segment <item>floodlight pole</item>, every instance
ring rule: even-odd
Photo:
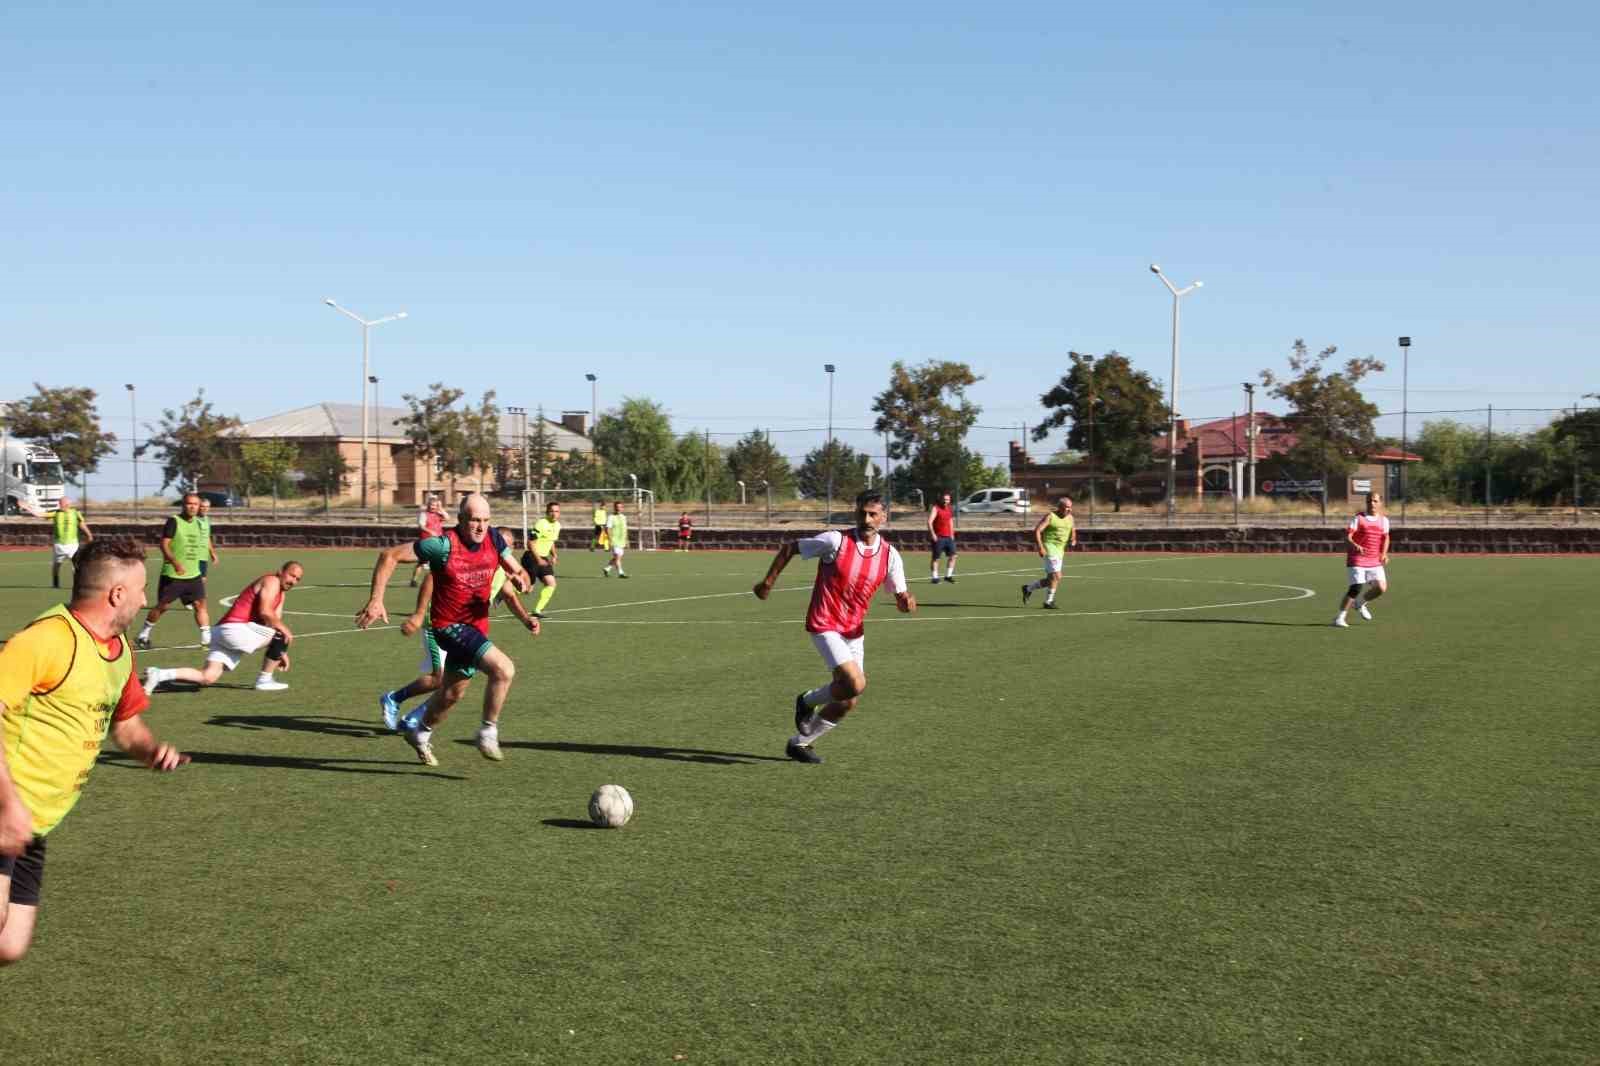
[[[376,472],[376,497],[378,517],[380,523],[382,518],[382,493],[384,486],[382,478],[382,451],[380,446],[377,453],[378,457],[375,464]],[[375,375],[369,375],[368,380],[373,389],[373,401],[372,405],[376,415],[381,421],[381,393],[379,387],[379,377]],[[375,435],[381,442],[381,424]]]
[[[1249,498],[1254,499],[1256,492],[1256,479],[1255,475],[1256,455],[1255,439],[1256,433],[1254,414],[1254,383],[1244,381],[1242,385],[1247,397],[1247,425],[1245,433],[1248,445],[1248,454],[1245,483]]]
[[[1408,459],[1408,362],[1411,340],[1410,336],[1400,336],[1397,341],[1402,353],[1403,366],[1402,385],[1402,422],[1401,475],[1400,479],[1402,511],[1401,520],[1404,526],[1408,499]]]
[[[402,311],[369,321],[329,298],[324,300],[325,304],[359,323],[362,327],[363,348],[361,408],[362,420],[361,455],[361,506],[364,510],[368,505],[368,449],[369,427],[368,388],[370,376],[370,331],[372,327],[389,322],[407,318],[409,313]]]
[[[827,363],[824,367],[828,380],[828,410],[827,443],[828,470],[827,485],[827,523],[831,523],[834,483],[833,412],[834,384],[835,364]]]
[[[599,476],[597,451],[594,445],[594,436],[597,426],[598,417],[597,412],[597,375],[593,373],[586,373],[585,378],[591,385],[591,419],[590,428],[591,450],[591,459],[597,486]]]
[[[130,420],[132,433],[131,440],[131,455],[133,486],[133,504],[135,519],[139,517],[139,497],[138,484],[136,386],[130,382],[124,386],[130,397]]]
[[[1158,264],[1152,264],[1149,269],[1157,276],[1173,296],[1171,354],[1171,375],[1169,409],[1169,452],[1167,494],[1167,517],[1169,524],[1173,521],[1175,502],[1177,431],[1178,414],[1176,400],[1179,378],[1179,347],[1180,301],[1183,296],[1203,286],[1203,282],[1197,281],[1180,290],[1165,276]]]

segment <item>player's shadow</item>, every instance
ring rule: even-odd
[[[917,605],[919,610],[934,610],[952,608],[987,608],[1005,610],[1023,610],[1023,605],[1014,602],[1002,604],[996,603],[984,603],[940,601],[936,603],[931,603],[924,600],[919,600]]]
[[[1299,627],[1326,628],[1328,623],[1310,622],[1297,623],[1293,622],[1247,619],[1207,618],[1140,618],[1136,621],[1148,623],[1185,624],[1210,624],[1255,625],[1287,627]]]
[[[203,691],[207,688],[223,690],[254,691],[254,683],[215,682],[209,686],[204,686],[194,682],[178,681],[162,682],[159,690],[161,695],[176,694],[192,695]]]
[[[377,725],[354,719],[319,716],[275,715],[224,715],[212,716],[203,724],[249,730],[273,729],[357,738],[388,735],[389,731]]]
[[[566,742],[512,741],[501,740],[500,747],[570,754],[613,755],[712,765],[745,765],[762,761],[787,762],[787,757],[645,745],[590,744]],[[455,743],[471,746],[474,740],[462,739]]]
[[[220,765],[272,769],[289,769],[361,774],[424,776],[452,780],[466,780],[464,776],[418,769],[413,761],[348,759],[212,752],[187,752],[193,765]],[[99,756],[98,763],[125,769],[144,769],[143,764],[119,753],[107,753]]]

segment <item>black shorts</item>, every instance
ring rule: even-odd
[[[15,858],[0,856],[0,877],[11,878],[9,899],[11,903],[38,906],[41,895],[46,845],[44,837],[35,835],[21,855]]]
[[[187,606],[191,606],[197,602],[205,600],[205,583],[202,577],[181,578],[162,575],[158,583],[157,606],[164,607],[175,600],[179,600]]]
[[[594,535],[597,540],[601,534],[604,533],[607,527],[605,524],[596,524],[594,527]]]
[[[552,578],[556,576],[554,565],[548,562],[542,562],[530,551],[525,551],[521,558],[521,564],[533,580],[538,581],[547,576]]]
[[[934,539],[932,546],[932,557],[935,561],[942,555],[953,558],[957,554],[954,536],[949,537],[938,537]]]

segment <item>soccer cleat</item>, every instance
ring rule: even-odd
[[[936,575],[932,575],[930,579],[930,584],[936,585],[941,582],[941,578]]]
[[[812,713],[811,709],[805,702],[805,693],[797,695],[795,702],[795,709],[794,722],[797,733],[804,736],[809,736],[812,731],[805,726]]]
[[[438,766],[438,761],[433,752],[430,741],[419,739],[419,731],[414,729],[402,730],[402,735],[415,751],[421,763],[428,766]]]
[[[1361,617],[1368,621],[1372,621],[1373,617],[1366,605],[1364,603],[1360,604],[1357,604],[1357,610]]]
[[[1025,607],[1029,603],[1033,590],[1031,584],[1022,584],[1021,589],[1022,602]]]
[[[275,680],[269,680],[265,681],[257,681],[254,686],[255,691],[279,691],[286,690],[290,687],[285,683],[279,682]]]
[[[1336,617],[1331,624],[1333,627],[1342,628],[1348,628],[1349,624],[1343,615]]]
[[[136,648],[143,650],[147,650],[151,648],[151,642],[149,636],[141,633],[135,639],[134,643]]]
[[[147,694],[155,692],[159,685],[159,681],[155,680],[159,669],[155,667],[148,667],[145,672],[144,682],[143,687]]]
[[[399,704],[393,697],[393,693],[385,691],[379,698],[379,704],[382,718],[386,728],[392,732],[397,730],[401,709]]]
[[[617,576],[621,579],[628,579],[629,575],[619,570]]]
[[[612,575],[609,567],[602,569],[602,576],[608,578]]]
[[[480,729],[477,734],[476,741],[477,749],[484,758],[491,761],[503,761],[504,757],[498,743],[497,732],[492,732]]]
[[[810,746],[802,745],[791,739],[786,746],[785,752],[789,758],[798,762],[812,764],[820,764],[824,761],[821,756],[814,752]]]
[[[944,579],[946,583],[955,583],[957,579],[953,576],[949,576],[947,575]]]
[[[1043,609],[1054,610],[1059,609],[1058,606],[1055,602],[1048,600],[1042,605]]]

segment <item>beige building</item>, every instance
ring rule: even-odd
[[[452,499],[450,478],[439,476],[436,459],[420,456],[399,421],[411,414],[409,408],[385,407],[370,408],[367,441],[367,496],[370,506],[419,506],[430,490]],[[362,411],[358,404],[320,403],[245,423],[235,435],[258,440],[281,440],[296,444],[303,456],[324,448],[337,448],[350,468],[342,490],[334,498],[359,501],[362,490]],[[518,487],[522,481],[523,416],[502,412],[500,419],[501,460],[496,468],[454,478],[455,495],[480,488],[494,492],[509,484]],[[567,412],[559,423],[544,419],[544,430],[551,441],[551,458],[592,454],[592,443],[587,434],[588,412]],[[229,488],[237,483],[232,461],[215,464],[202,487]],[[528,414],[526,433],[534,436],[536,415]]]

